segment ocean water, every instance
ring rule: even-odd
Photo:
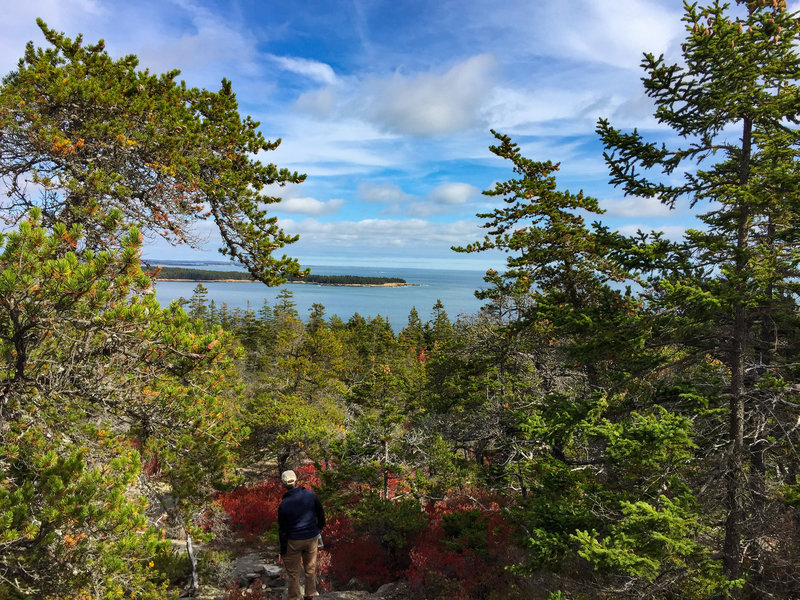
[[[361,287],[327,286],[311,284],[286,284],[278,288],[270,288],[257,282],[202,282],[208,291],[207,301],[214,300],[218,307],[225,303],[231,308],[259,310],[266,299],[271,305],[282,288],[290,290],[300,316],[306,319],[313,303],[323,304],[327,318],[335,314],[346,322],[355,312],[365,317],[381,316],[386,318],[396,331],[405,327],[412,307],[416,308],[423,323],[431,318],[433,305],[440,299],[450,319],[454,320],[460,315],[477,313],[483,303],[474,297],[474,292],[485,287],[482,271],[394,268],[311,266],[312,273],[320,275],[347,275],[399,277],[414,285],[399,287]],[[158,281],[155,286],[157,299],[164,305],[181,297],[190,299],[197,282]],[[208,266],[193,264],[188,266],[211,270],[235,270],[232,266]]]

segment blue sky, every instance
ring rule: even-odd
[[[677,59],[683,34],[680,0],[473,0],[424,2],[420,0],[254,0],[233,2],[76,0],[1,0],[4,17],[0,23],[0,71],[13,69],[28,40],[44,43],[34,21],[37,16],[71,37],[80,32],[90,43],[102,37],[111,55],[138,54],[142,66],[158,72],[178,67],[189,85],[218,89],[222,77],[232,80],[243,113],[255,117],[267,139],[283,138],[281,146],[263,159],[308,174],[306,183],[279,190],[284,202],[272,207],[284,229],[302,238],[286,251],[306,264],[468,268],[502,267],[502,257],[455,254],[448,248],[483,237],[475,213],[492,209],[492,200],[479,192],[512,175],[508,164],[490,154],[490,127],[512,136],[530,159],[561,161],[560,187],[596,196],[607,211],[601,220],[625,233],[658,228],[674,238],[693,222],[686,206],[670,211],[651,200],[627,198],[610,186],[594,128],[598,117],[608,117],[616,127],[637,128],[663,138],[641,86],[639,63],[644,50]],[[173,248],[156,239],[144,251],[149,258],[220,260],[212,227],[203,223],[197,232],[206,239],[205,249]]]

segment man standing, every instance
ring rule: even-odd
[[[305,589],[303,598],[306,600],[319,595],[316,589],[316,570],[319,532],[325,527],[325,517],[323,508],[317,496],[311,491],[298,484],[296,474],[291,469],[282,473],[281,479],[286,491],[278,508],[278,515],[280,550],[288,580],[288,600],[300,600],[299,576],[301,558],[305,574]]]

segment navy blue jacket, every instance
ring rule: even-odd
[[[280,550],[282,555],[287,553],[288,540],[303,540],[316,537],[325,526],[325,516],[323,508],[317,496],[311,491],[301,485],[289,490],[283,495],[282,500],[278,508],[278,515]]]

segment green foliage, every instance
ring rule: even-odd
[[[671,413],[662,407],[655,405],[652,413],[645,415],[634,412],[623,422],[612,423],[606,418],[588,431],[591,435],[598,436],[605,444],[605,455],[609,464],[623,469],[626,476],[635,477],[665,469],[673,465],[688,462],[692,457],[692,450],[696,447],[692,435],[692,423],[687,417]]]
[[[190,560],[186,553],[178,552],[174,549],[170,549],[170,551],[157,557],[154,561],[154,569],[161,574],[161,576],[173,586],[183,583],[189,574],[191,569]]]
[[[317,460],[329,458],[332,439],[343,434],[343,410],[342,403],[345,387],[341,380],[345,369],[344,347],[340,339],[326,326],[320,315],[307,326],[299,319],[290,292],[283,291],[274,307],[264,307],[259,318],[249,314],[236,330],[246,349],[246,368],[252,378],[250,396],[246,406],[247,423],[252,433],[248,446],[256,455],[268,454],[277,457],[280,467],[284,467],[289,459],[303,453]]]
[[[50,47],[40,49],[29,43],[17,69],[4,79],[0,88],[0,129],[4,143],[0,152],[0,175],[10,196],[11,218],[20,219],[32,206],[41,206],[43,222],[50,227],[59,222],[84,225],[86,246],[99,251],[114,243],[115,236],[132,225],[139,225],[176,243],[193,243],[192,224],[212,217],[224,242],[222,252],[245,265],[253,277],[273,285],[301,272],[295,259],[272,257],[272,253],[297,239],[284,233],[260,206],[280,201],[263,193],[267,185],[301,182],[305,177],[254,159],[255,154],[275,149],[280,142],[267,142],[249,117],[241,118],[230,81],[223,80],[219,92],[187,87],[176,70],[159,75],[137,70],[139,60],[131,54],[114,61],[104,50],[104,41],[85,46],[80,35],[73,40],[37,21]]]
[[[622,519],[610,529],[607,535],[601,537],[596,531],[578,531],[571,537],[579,546],[579,554],[597,568],[632,576],[652,585],[659,577],[668,578],[671,574],[692,570],[692,580],[684,591],[692,590],[690,597],[702,598],[724,587],[726,581],[720,564],[712,559],[710,549],[701,542],[707,530],[698,517],[695,503],[691,497],[670,498],[660,496],[656,505],[643,501],[621,503]],[[644,585],[640,590],[643,596],[648,593]]]
[[[158,597],[159,574],[149,563],[166,551],[158,533],[148,527],[143,513],[147,503],[133,487],[140,477],[140,463],[156,465],[180,505],[204,497],[210,487],[228,480],[232,451],[245,431],[237,431],[234,398],[238,389],[227,381],[232,368],[228,338],[218,333],[206,333],[179,308],[161,309],[149,291],[150,282],[140,269],[138,258],[141,236],[135,229],[121,239],[119,251],[72,250],[81,235],[80,226],[55,225],[51,233],[38,225],[39,211],[35,209],[16,231],[0,234],[0,388],[3,392],[0,515],[6,527],[0,550],[0,562],[10,568],[0,587],[4,594],[79,595],[88,589],[101,589],[110,598],[133,592],[142,597]]]
[[[486,272],[490,288],[479,295],[489,300],[484,361],[474,360],[461,372],[457,360],[432,355],[430,368],[441,407],[466,405],[484,411],[496,397],[516,413],[519,433],[509,426],[498,439],[523,450],[519,436],[532,442],[516,469],[523,501],[514,509],[525,529],[529,554],[522,568],[550,570],[564,576],[585,558],[597,568],[594,589],[637,597],[703,597],[727,593],[746,579],[750,594],[793,595],[793,584],[781,574],[793,570],[792,535],[781,535],[777,523],[790,518],[796,471],[782,467],[799,440],[787,408],[797,409],[796,395],[786,384],[795,377],[798,277],[797,198],[800,150],[796,96],[800,59],[796,51],[800,20],[786,11],[786,2],[742,2],[734,12],[725,4],[685,4],[686,40],[681,64],[668,65],[663,57],[644,55],[644,89],[656,104],[656,118],[676,132],[680,148],[647,142],[639,132],[623,133],[601,120],[598,126],[613,184],[622,186],[628,195],[657,198],[670,207],[686,200],[691,208],[708,203],[701,230],[689,230],[682,242],[667,242],[660,233],[622,237],[597,222],[586,228],[582,215],[601,212],[595,200],[556,189],[557,165],[526,159],[509,137],[493,132],[499,143],[491,152],[510,161],[516,177],[485,191],[505,204],[481,216],[489,233],[484,240],[455,250],[470,252],[499,249],[508,253],[506,273]],[[580,589],[587,579],[572,574],[580,583],[561,586],[565,593]],[[494,455],[507,478],[513,461]],[[482,400],[466,391],[478,381],[485,392]],[[467,384],[449,383],[450,373],[461,375]],[[777,539],[781,549],[765,547],[764,538]]]
[[[59,596],[69,589],[78,597],[89,597],[90,590],[100,590],[109,598],[123,598],[123,592],[135,591],[142,598],[162,598],[161,577],[152,561],[168,551],[168,546],[154,530],[148,528],[141,503],[130,502],[124,495],[138,474],[139,458],[135,451],[120,449],[113,452],[108,463],[93,466],[86,461],[87,449],[73,444],[59,444],[40,426],[27,420],[16,422],[6,435],[0,460],[3,485],[0,489],[0,518],[4,527],[0,540],[0,558],[4,566],[4,579],[0,587],[0,596],[13,598]]]
[[[486,516],[484,512],[478,509],[459,511],[442,514],[442,527],[445,534],[449,539],[445,540],[445,546],[452,550],[462,553],[466,551],[471,551],[484,558],[487,556],[488,546]]]
[[[655,101],[657,119],[678,134],[681,145],[675,148],[646,141],[640,132],[624,133],[602,120],[598,124],[612,181],[630,195],[657,198],[671,207],[685,200],[692,207],[708,205],[699,216],[704,228],[687,232],[682,243],[667,247],[659,237],[639,236],[630,247],[639,271],[648,275],[646,297],[653,315],[653,342],[676,353],[675,367],[707,361],[724,366],[721,381],[725,396],[708,394],[714,408],[727,410],[728,425],[712,435],[711,423],[700,422],[706,446],[728,447],[723,486],[707,486],[710,514],[721,495],[726,498],[717,515],[725,524],[721,545],[726,576],[733,582],[749,571],[753,594],[780,585],[780,577],[764,571],[773,560],[760,546],[777,508],[775,495],[770,493],[768,464],[782,461],[785,448],[797,445],[782,405],[781,381],[792,378],[796,349],[798,252],[797,190],[800,183],[800,110],[795,102],[800,61],[797,51],[800,21],[782,2],[741,2],[737,12],[725,4],[685,5],[686,36],[681,64],[668,64],[662,56],[644,55],[644,90]]]
[[[418,500],[410,497],[388,500],[382,498],[376,494],[366,494],[355,506],[351,514],[356,529],[378,537],[389,551],[395,553],[402,548],[407,548],[410,544],[413,534],[419,531],[426,526],[425,514],[422,510]]]

